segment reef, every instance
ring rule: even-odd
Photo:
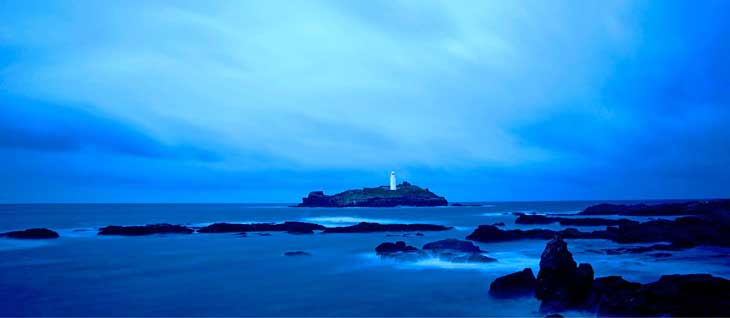
[[[0,233],[0,237],[4,237],[16,239],[52,239],[60,237],[57,232],[44,228],[33,228],[24,230],[7,232],[5,233]]]
[[[134,236],[157,234],[190,234],[194,232],[194,230],[186,226],[161,223],[163,224],[151,224],[140,226],[120,226],[110,225],[99,229],[98,235],[111,235]]]

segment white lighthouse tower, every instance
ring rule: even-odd
[[[396,181],[395,172],[393,171],[391,171],[390,176],[390,189],[391,191],[395,191],[396,189]]]

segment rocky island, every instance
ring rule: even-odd
[[[298,207],[384,207],[407,206],[447,206],[448,202],[445,198],[437,195],[426,189],[411,184],[407,182],[403,182],[395,187],[382,186],[373,188],[366,188],[353,190],[349,190],[333,195],[327,195],[322,191],[318,191],[310,192],[308,196],[302,199]]]

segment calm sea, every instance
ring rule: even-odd
[[[418,247],[428,242],[446,238],[465,238],[477,225],[504,222],[507,228],[560,228],[556,225],[540,226],[518,226],[510,212],[575,213],[595,202],[497,202],[478,207],[397,208],[349,208],[343,209],[291,208],[286,205],[216,204],[104,204],[0,205],[0,231],[45,227],[55,230],[63,236],[55,240],[32,241],[0,239],[0,316],[531,316],[542,317],[536,311],[539,305],[535,299],[496,300],[488,296],[489,283],[496,277],[530,267],[537,273],[539,257],[545,242],[532,240],[478,245],[500,261],[486,264],[456,264],[430,259],[414,262],[399,262],[377,257],[373,250],[380,242],[401,240]],[[438,233],[424,232],[425,236],[392,237],[387,233],[294,235],[277,232],[265,237],[251,232],[246,238],[230,234],[204,234],[131,237],[98,237],[95,231],[105,225],[139,225],[160,222],[201,226],[216,222],[279,222],[283,221],[307,221],[329,226],[354,224],[363,221],[387,223],[430,223],[454,226],[453,230]],[[621,275],[630,280],[645,282],[656,280],[661,274],[703,272],[730,278],[730,249],[696,248],[659,259],[646,255],[602,255],[594,250],[619,246],[604,240],[569,240],[569,246],[577,261],[591,263],[597,276]],[[312,254],[304,257],[285,257],[284,252],[301,250]]]

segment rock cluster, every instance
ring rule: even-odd
[[[324,233],[359,233],[382,232],[404,232],[427,231],[444,231],[452,228],[440,225],[424,224],[384,224],[376,223],[362,222],[354,225],[341,227],[332,227],[324,229]]]
[[[378,255],[385,257],[396,258],[400,260],[412,260],[430,256],[438,258],[442,260],[457,263],[484,263],[497,261],[496,259],[483,255],[485,252],[471,242],[454,239],[446,239],[425,244],[422,249],[411,246],[402,241],[380,243],[375,250]]]
[[[540,262],[540,270],[534,286],[534,294],[541,302],[540,311],[548,313],[572,310],[595,312],[600,316],[677,316],[681,317],[692,316],[730,316],[730,281],[725,279],[706,274],[674,275],[664,275],[658,281],[647,284],[629,282],[619,276],[602,277],[594,279],[592,267],[588,264],[581,264],[577,266],[563,239],[559,236],[548,242],[542,254]],[[490,285],[490,294],[496,297],[507,297],[528,294],[531,286],[530,273],[526,270],[498,278]]]

